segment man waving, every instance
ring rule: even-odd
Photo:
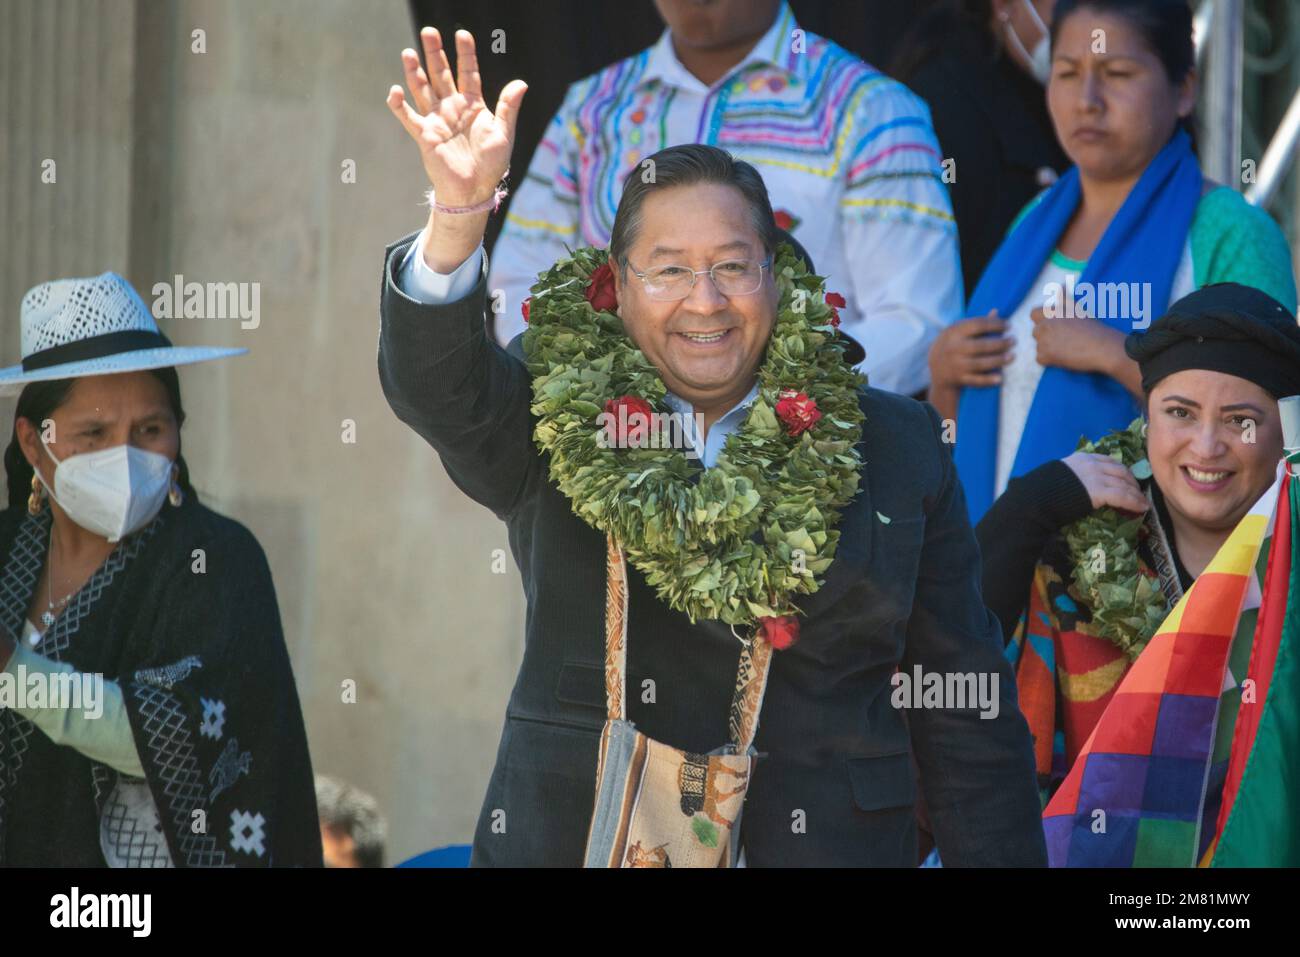
[[[710,847],[741,849],[747,866],[917,864],[914,759],[940,850],[947,865],[1032,865],[1045,863],[1031,745],[995,619],[981,603],[977,548],[937,415],[918,402],[866,387],[845,360],[835,310],[809,268],[781,240],[761,177],[714,146],[688,145],[662,150],[626,181],[607,250],[580,249],[545,273],[533,288],[528,333],[507,352],[485,335],[486,265],[480,242],[507,167],[524,83],[510,82],[491,113],[482,97],[471,35],[457,33],[458,77],[454,77],[436,30],[422,31],[429,77],[412,50],[403,53],[409,100],[394,86],[388,105],[418,145],[433,191],[428,225],[387,250],[381,306],[380,378],[393,411],[433,446],[458,488],[505,520],[528,599],[526,648],[474,840],[475,865],[679,865],[705,860]],[[702,427],[676,443],[658,424],[672,413],[691,415]],[[635,782],[636,801],[617,799],[618,783]],[[756,758],[740,772],[724,758]],[[672,840],[630,839],[672,831]]]

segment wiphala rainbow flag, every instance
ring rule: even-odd
[[[1252,508],[1125,674],[1064,780],[1043,811],[1050,865],[1095,867],[1300,866],[1300,609],[1300,480],[1284,471],[1269,492]],[[1295,455],[1289,469],[1300,472]]]

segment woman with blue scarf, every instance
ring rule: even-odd
[[[1011,478],[1073,452],[1081,436],[1094,438],[1124,426],[1138,415],[1139,373],[1122,346],[1127,334],[1144,329],[1175,300],[1206,284],[1230,281],[1259,288],[1293,310],[1297,293],[1286,239],[1267,213],[1248,204],[1236,191],[1202,177],[1188,131],[1196,99],[1191,10],[1185,0],[1059,0],[1051,28],[1052,63],[1047,102],[1060,143],[1075,166],[1023,210],[971,295],[967,319],[945,330],[931,349],[931,400],[944,416],[958,419],[956,459],[973,521],[978,521]]]

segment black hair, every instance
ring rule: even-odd
[[[634,242],[641,223],[641,206],[653,189],[702,183],[716,183],[734,187],[741,192],[750,210],[755,229],[762,239],[766,253],[774,252],[779,236],[766,187],[758,171],[749,163],[736,159],[723,149],[701,144],[685,144],[664,149],[643,160],[627,175],[611,231],[609,254],[622,270],[627,264],[628,249]]]
[[[318,775],[315,780],[318,814],[321,826],[338,834],[344,834],[352,838],[354,857],[358,867],[382,868],[384,864],[385,845],[387,838],[387,824],[374,797],[346,782],[326,775]]]
[[[1192,10],[1187,0],[1057,0],[1049,30],[1050,42],[1054,50],[1060,26],[1070,14],[1085,8],[1098,12],[1123,17],[1141,36],[1144,43],[1160,60],[1171,84],[1180,84],[1195,67],[1195,50]],[[1195,141],[1194,124],[1191,115],[1179,119],[1179,126]]]
[[[31,383],[26,386],[19,396],[15,412],[15,422],[10,442],[4,454],[4,465],[7,481],[9,508],[26,508],[35,471],[23,454],[17,435],[17,419],[25,418],[39,430],[44,421],[65,402],[77,378],[68,378]],[[163,384],[179,430],[185,418],[180,396],[179,378],[174,367],[148,370]],[[178,473],[177,482],[187,499],[197,501],[197,495],[191,483],[187,464],[180,454],[179,436],[176,461]]]

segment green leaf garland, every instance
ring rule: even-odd
[[[615,538],[661,599],[694,620],[715,619],[734,625],[754,623],[759,617],[795,615],[794,596],[815,593],[836,552],[839,513],[857,493],[862,463],[857,449],[864,421],[858,394],[866,379],[845,362],[819,276],[809,273],[787,244],[779,246],[772,269],[779,289],[778,313],[758,376],[759,391],[740,429],[728,437],[714,467],[705,470],[678,448],[602,448],[597,438],[606,401],[627,395],[643,398],[657,411],[664,411],[665,386],[657,370],[625,334],[620,317],[610,310],[594,310],[584,296],[591,276],[607,259],[606,251],[584,246],[550,268],[533,288],[523,345],[533,382],[534,440],[549,457],[549,473],[584,522]],[[774,412],[781,392],[789,388],[802,392],[814,400],[823,418],[796,439],[789,436]]]
[[[1134,661],[1170,611],[1158,580],[1141,567],[1137,549],[1143,533],[1144,518],[1105,506],[1063,529],[1072,567],[1072,579],[1076,595],[1091,608],[1093,632],[1117,645]],[[1109,456],[1127,466],[1140,481],[1151,478],[1151,471],[1147,456],[1144,422],[1138,417],[1125,429],[1112,432],[1094,442],[1080,441],[1079,450]]]

